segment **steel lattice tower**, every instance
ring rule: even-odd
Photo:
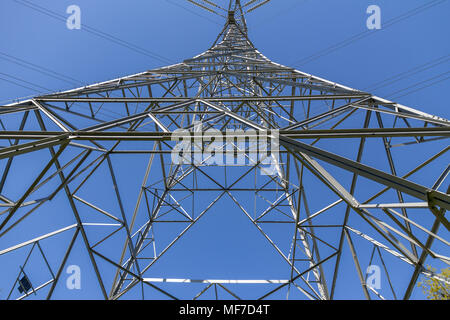
[[[449,121],[273,62],[258,51],[248,37],[243,8],[239,0],[233,0],[227,10],[226,24],[209,50],[181,63],[71,90],[37,97],[0,107],[0,118],[2,122],[0,158],[0,256],[2,283],[10,284],[9,300],[29,297],[56,298],[55,287],[64,286],[68,258],[83,251],[95,275],[94,279],[105,299],[135,298],[145,291],[145,298],[199,298],[214,290],[227,298],[258,298],[323,299],[346,298],[346,282],[357,278],[362,298],[409,298],[420,275],[438,276],[425,268],[427,259],[447,263],[449,221],[444,216],[450,204],[447,176],[450,170],[448,152]],[[259,280],[258,273],[210,278],[208,273],[198,281],[183,273],[183,265],[175,277],[157,266],[162,257],[173,250],[202,218],[221,211],[239,213],[252,225],[283,265],[274,269],[276,280]],[[245,157],[246,165],[212,164],[205,159],[191,163],[173,164],[172,152],[176,144],[172,134],[177,130],[180,138],[190,136],[200,149],[209,143],[197,142],[195,136],[208,130],[254,132],[256,136],[279,134],[279,156],[271,158],[273,173],[264,175],[268,163],[253,158],[239,139],[224,142],[223,147],[233,150],[235,158]],[[367,283],[366,266],[379,264],[384,283],[389,284],[386,297]],[[25,274],[32,288],[17,290]],[[128,183],[127,176],[137,171],[140,183]],[[200,288],[196,295],[177,288],[190,286]],[[48,275],[46,279],[32,273],[35,269]],[[233,227],[227,231],[230,238],[238,236]],[[143,167],[138,166],[137,157],[146,161]],[[212,3],[206,0],[204,6],[211,9]],[[394,161],[394,153],[404,160]]]

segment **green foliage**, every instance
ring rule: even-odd
[[[441,270],[441,273],[437,274],[438,278],[439,277],[447,280],[447,282],[434,278],[429,278],[427,277],[423,279],[423,281],[418,283],[418,286],[421,287],[424,293],[427,297],[427,299],[432,300],[450,300],[450,267]],[[426,268],[436,274],[436,269],[432,268],[429,266]]]

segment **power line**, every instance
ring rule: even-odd
[[[197,16],[205,19],[217,25],[222,25],[216,21],[213,20],[203,15],[199,14],[198,13],[183,6],[170,0],[164,0],[167,2],[171,4],[179,7]]]
[[[9,99],[7,99],[0,101],[0,105],[2,105],[6,103],[12,103],[16,101],[17,102],[21,101],[22,100],[29,99],[35,97],[35,95],[29,95],[27,96],[17,97]],[[2,79],[4,81],[8,82],[8,80]],[[21,85],[20,85],[18,86],[25,87]],[[28,88],[26,89],[32,89],[30,88],[26,87]]]
[[[81,85],[84,86],[88,84],[63,74],[30,62],[2,52],[0,52],[0,58],[10,62],[14,63],[23,67],[53,78],[58,80],[63,81],[72,85],[79,86]],[[35,86],[44,89],[48,92],[54,92],[54,90],[42,87],[31,82],[9,75],[2,73],[3,74],[16,79]],[[2,103],[9,101],[15,101],[19,99],[24,99],[36,96],[35,95],[31,95],[18,98],[3,100]],[[22,87],[36,91],[40,93],[44,93],[42,91],[38,91],[32,88],[15,83],[13,83]],[[1,80],[8,81],[3,79]]]
[[[411,91],[399,96],[394,97],[393,99],[398,99],[405,96],[410,95],[417,92],[435,85],[445,81],[449,79],[450,79],[450,76],[447,77],[441,80],[437,81],[436,81],[425,86],[419,88],[415,90]]]
[[[216,3],[213,2],[208,0],[200,0],[207,3],[214,7],[218,8],[226,12],[227,12],[227,10],[221,6]]]
[[[11,62],[24,67],[35,71],[54,78],[63,81],[72,85],[85,84],[79,80],[73,78],[63,74],[54,71],[27,61],[5,53],[0,51],[0,58]]]
[[[8,61],[21,66],[28,69],[67,83],[78,86],[79,85],[85,85],[84,83],[78,80],[68,76],[60,73],[19,58],[13,56],[2,52],[0,52],[0,59]],[[35,86],[44,89],[48,92],[55,91],[35,84],[19,78],[3,73],[3,74],[16,79]],[[30,95],[12,99],[4,100],[1,103],[34,97],[36,95]],[[44,92],[33,89],[27,86],[22,85],[15,82],[2,79],[3,80],[15,84],[24,88],[29,89],[40,93]]]
[[[60,73],[54,71],[27,61],[13,56],[2,52],[0,52],[0,58],[14,63],[21,66],[40,73],[58,80],[78,86],[81,84],[82,86],[89,85],[87,84],[75,79]],[[23,82],[46,90],[46,92],[53,92],[56,90],[49,89],[36,84],[16,77],[11,75],[0,72],[2,74]],[[4,100],[0,103],[11,101],[15,101],[35,97],[35,95],[30,95],[17,98]],[[39,91],[29,87],[18,84],[12,81],[9,81],[10,82],[22,87],[41,93],[45,93],[43,91]],[[9,80],[1,79],[8,82],[8,81]],[[75,83],[75,81],[79,83]]]
[[[425,83],[442,77],[446,75],[450,74],[450,70],[440,74],[432,77],[428,79],[424,80],[421,81],[409,86],[394,92],[388,95],[388,97],[395,97],[395,99],[411,94],[423,89],[427,88],[431,86],[442,82],[450,78],[450,76],[447,77],[443,79],[433,82],[432,83],[414,90],[410,91],[407,91],[408,89],[414,88],[421,85]],[[404,92],[405,90],[408,93],[398,96],[397,96],[394,96],[398,93]]]
[[[34,91],[38,92],[42,92],[41,91],[34,89],[36,88],[30,88],[32,87],[25,86],[14,81],[0,77],[0,80],[7,82],[11,84],[13,84],[21,87],[24,88]],[[7,101],[11,101],[15,99],[10,99],[12,100],[4,100]]]
[[[426,63],[412,68],[408,70],[387,78],[383,80],[373,84],[370,86],[361,90],[373,90],[377,89],[382,88],[399,80],[407,78],[413,75],[430,69],[438,65],[440,65],[450,60],[450,55],[448,54],[433,60]]]
[[[99,37],[107,40],[114,43],[127,48],[133,51],[149,57],[164,63],[173,63],[171,60],[156,53],[155,53],[114,36],[89,26],[85,24],[82,24],[84,30]],[[15,2],[39,12],[46,15],[51,17],[60,21],[66,22],[67,18],[64,16],[52,11],[48,9],[33,3],[27,0],[12,0]]]
[[[271,1],[272,0],[265,0],[261,2],[248,9],[246,13],[249,13],[257,9]]]
[[[447,71],[436,76],[426,79],[404,88],[387,95],[387,97],[393,99],[397,99],[409,95],[438,84],[450,79],[450,76],[444,78],[433,82],[426,85],[418,88],[414,90],[408,91],[406,90],[413,88],[430,81],[437,79],[450,73],[450,71]],[[0,80],[28,89],[41,93],[43,92],[33,88],[26,86],[11,80],[5,79],[0,76]],[[43,87],[32,82],[27,81],[16,77],[11,75],[0,72],[2,74],[23,82],[46,90],[51,91],[50,89]],[[112,113],[116,115],[121,115],[109,110],[104,110],[104,112],[98,112],[104,115],[108,115],[104,113],[107,112]],[[4,100],[0,103],[17,100],[17,98],[15,99]],[[443,57],[436,59],[432,61],[438,61],[448,56],[443,56]],[[394,95],[405,91],[408,92],[398,96]],[[410,70],[417,69],[423,65],[416,67],[415,67]],[[28,96],[23,98],[34,97],[32,96]],[[380,86],[379,88],[387,86]],[[430,63],[422,64],[426,65]],[[430,67],[426,69],[425,70],[429,69]],[[404,72],[400,74],[404,74]],[[440,63],[447,61],[447,60]]]
[[[29,69],[34,71],[56,79],[76,86],[80,85],[86,85],[86,83],[63,74],[44,67],[30,62],[25,60],[0,51],[0,59],[2,59]],[[13,0],[13,1],[37,11],[41,13],[61,21],[66,21],[66,17],[63,16],[51,11],[25,0]],[[16,82],[2,78],[3,81],[9,82],[27,89],[42,93],[42,92],[30,87],[22,85]],[[115,37],[102,32],[98,30],[92,28],[83,24],[86,30],[91,33],[90,29],[95,30],[92,32],[97,32],[105,34],[107,36],[115,38]],[[32,84],[33,83],[17,78],[16,79],[24,82],[25,83]],[[10,101],[14,101],[18,99],[16,97],[15,99],[3,100],[3,102]],[[23,98],[29,98],[35,96],[33,95],[22,97]],[[163,63],[170,63],[172,62],[167,60]],[[44,88],[34,84],[32,85],[42,88]],[[106,39],[114,42],[116,41],[110,39]],[[95,35],[102,37],[101,35],[97,34]],[[133,50],[130,46],[129,49]],[[52,91],[45,88],[48,91]],[[121,40],[117,38],[118,40],[123,41]],[[124,45],[119,43],[117,44]]]
[[[6,73],[0,72],[0,74],[14,79],[20,81],[21,81],[30,85],[32,85],[38,88],[42,89],[46,91],[52,91],[52,90],[33,83],[22,79]],[[37,91],[36,89],[35,91]],[[40,92],[39,90],[38,92]]]
[[[15,81],[8,79],[7,79],[0,77],[0,80],[4,81],[8,83],[16,85],[26,89],[34,91],[41,94],[46,92],[50,92],[54,91],[54,90],[46,88],[29,81],[4,73],[0,72],[0,74],[33,86],[42,89],[46,90],[44,91],[40,90],[18,83]],[[24,99],[32,98],[36,96],[37,95],[27,95],[29,96],[18,97],[11,99],[7,99],[0,101],[0,104],[17,101]]]
[[[450,60],[450,55],[445,55],[441,57],[403,72],[372,85],[368,88],[380,89],[396,81],[406,78],[410,76],[429,69]],[[84,84],[80,81],[65,75],[37,65],[16,57],[0,52],[0,58],[7,60],[46,75],[75,85],[74,81],[81,84]],[[434,3],[428,3],[424,9],[423,6],[414,9],[405,14],[393,19],[389,20],[387,27],[388,26],[405,19],[438,4],[439,4],[446,0],[441,0]],[[388,96],[392,96],[396,94],[415,87],[426,82],[436,79],[450,73],[447,72],[420,82],[395,92]],[[2,74],[11,78],[48,91],[52,91],[52,90],[14,76],[0,72]],[[397,98],[405,96],[439,83],[449,78],[447,78],[440,80],[397,97]],[[0,78],[1,80],[41,93],[43,92],[23,85],[11,80]],[[12,0],[16,2],[19,1],[29,2],[25,0]],[[58,15],[57,14],[49,10],[48,11],[52,14]],[[170,0],[165,0],[173,4]],[[191,11],[181,6],[179,6],[189,11]],[[416,11],[420,8],[422,9],[418,12]],[[11,99],[11,101],[16,99]]]
[[[220,14],[213,9],[212,9],[209,7],[194,0],[186,0],[189,2],[209,12],[225,18],[226,17],[221,14]],[[202,0],[205,2],[209,4],[218,8],[220,8],[220,7],[211,2],[207,0]]]
[[[36,89],[16,82],[9,79],[7,79],[0,77],[0,80],[10,83],[39,93],[43,93],[42,91],[36,90]],[[16,80],[21,81],[27,84],[44,89],[48,91],[52,91],[52,90],[41,86],[36,84],[35,83],[24,80],[11,75],[0,72],[0,74],[2,74],[15,79]],[[114,117],[110,114],[112,114],[116,116],[123,116],[122,114],[112,111],[113,110],[104,109],[100,110],[100,109],[94,114],[101,114],[105,116],[112,117]],[[31,98],[35,97],[35,95],[32,95],[28,96],[0,101],[0,105],[6,102],[11,102],[15,101],[20,100],[23,98]],[[86,108],[88,107],[86,105],[74,103],[72,106],[76,106]]]
[[[381,81],[379,81],[372,85],[363,89],[365,91],[383,88],[386,87],[395,82],[409,77],[415,74],[426,71],[432,68],[442,64],[450,60],[450,55],[445,55],[425,63],[412,68]],[[426,82],[428,82],[441,77],[449,73],[449,71],[419,82],[415,84],[394,92],[387,96],[387,98],[396,99],[415,93],[421,90],[425,89],[449,79],[449,77],[440,80],[419,88],[398,96],[395,96],[396,93],[399,93],[418,86]]]
[[[351,37],[326,48],[293,63],[290,65],[303,65],[316,60],[335,51],[351,44],[363,38],[376,33],[389,27],[395,24],[418,14],[426,10],[442,3],[447,0],[435,0],[428,3],[415,8],[401,15],[389,20],[383,25],[383,29],[371,30],[366,30]]]
[[[244,8],[253,4],[258,1],[262,1],[260,0],[251,0],[249,1],[242,6]]]

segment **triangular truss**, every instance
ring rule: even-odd
[[[71,90],[42,96],[0,107],[1,132],[0,221],[0,262],[20,260],[20,251],[36,244],[46,249],[45,261],[52,272],[52,279],[39,283],[27,272],[34,290],[24,293],[14,292],[12,298],[38,297],[51,299],[58,285],[64,286],[64,270],[78,240],[82,243],[104,298],[116,299],[130,295],[148,298],[199,298],[218,288],[225,293],[225,298],[256,298],[329,299],[346,297],[345,285],[357,278],[364,298],[409,298],[420,274],[438,277],[424,268],[427,257],[447,264],[449,222],[444,213],[450,208],[448,151],[450,121],[273,62],[260,53],[248,38],[243,11],[266,2],[250,1],[242,7],[239,1],[231,1],[226,13],[227,23],[210,49],[181,63]],[[162,257],[179,243],[203,217],[225,209],[244,215],[283,263],[276,280],[240,278],[230,279],[186,278],[180,265],[178,277],[152,272]],[[189,135],[214,129],[224,132],[231,129],[279,135],[279,154],[273,174],[264,174],[268,164],[252,160],[248,153],[240,154],[248,160],[245,165],[214,165],[203,159],[193,163],[177,164],[172,161],[173,133],[182,129]],[[374,249],[391,288],[384,295],[367,283],[366,256]],[[13,284],[22,268],[42,268],[42,258],[33,265],[18,264],[2,272],[3,282]],[[197,285],[198,293],[191,296],[177,296],[176,285]],[[239,287],[258,286],[255,297]],[[214,10],[214,2],[197,3]],[[402,277],[403,288],[391,278]],[[229,230],[230,238],[238,235]]]

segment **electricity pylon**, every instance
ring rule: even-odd
[[[234,0],[225,8],[212,1],[189,1],[226,18],[226,24],[209,50],[177,64],[71,90],[44,95],[0,107],[1,132],[0,233],[1,284],[11,288],[3,298],[13,299],[65,297],[68,261],[79,264],[83,275],[88,265],[93,276],[82,276],[83,286],[99,288],[100,297],[107,299],[132,298],[264,298],[315,299],[352,298],[409,299],[420,274],[440,278],[425,267],[427,258],[448,264],[448,221],[444,214],[450,205],[447,177],[450,170],[448,154],[449,120],[433,115],[272,62],[257,50],[249,38],[244,15],[269,1],[250,1],[242,5],[239,0]],[[216,253],[237,251],[256,235],[262,246],[249,249],[249,256],[272,249],[274,256],[264,263],[246,261],[241,264],[243,273],[217,266],[212,270],[202,265],[208,257],[188,254],[196,248],[180,245],[190,233],[200,232],[196,225],[209,216],[222,221],[214,227],[202,226],[206,232],[199,238],[202,243],[212,242],[221,225],[226,231],[230,246],[212,248]],[[248,138],[252,136],[277,141],[269,150],[262,147],[265,156],[254,157]],[[174,161],[180,139],[192,141],[194,161]],[[213,162],[209,160],[224,150],[232,153],[232,162]],[[255,231],[242,234],[241,221],[233,222],[238,213]],[[232,132],[232,139],[218,140],[219,134]],[[196,157],[213,145],[216,153]],[[164,262],[164,257],[173,251],[177,253]],[[259,275],[277,275],[261,280]]]

